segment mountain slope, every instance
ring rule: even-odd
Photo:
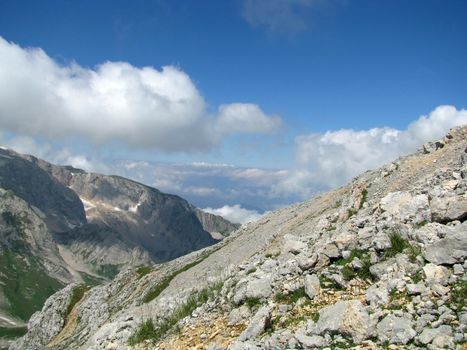
[[[42,311],[31,318],[26,336],[13,345],[10,349],[184,349],[188,348],[223,349],[349,348],[362,349],[404,348],[459,349],[466,342],[467,244],[467,127],[454,129],[439,143],[424,146],[424,151],[402,158],[377,170],[367,172],[354,179],[347,185],[303,203],[271,213],[254,223],[248,224],[216,245],[161,265],[122,272],[111,283],[93,288],[73,300],[77,285],[71,285],[49,298]]]
[[[19,154],[8,149],[0,149],[0,338],[4,327],[17,327],[25,323],[33,312],[41,308],[48,296],[72,282],[100,283],[115,276],[120,270],[130,266],[147,265],[169,260],[217,242],[198,219],[199,210],[180,197],[163,193],[153,188],[119,177],[89,173],[70,167],[57,166],[31,156]],[[228,231],[236,228],[221,217],[212,216],[211,222],[226,226]]]

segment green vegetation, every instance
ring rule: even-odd
[[[456,306],[457,310],[460,311],[464,308],[466,307],[467,284],[467,281],[459,279],[456,283],[452,285],[451,289],[451,293],[450,304]]]
[[[400,234],[396,232],[392,232],[389,237],[390,239],[391,247],[387,250],[386,250],[384,254],[384,258],[393,257],[400,253],[406,252],[412,262],[413,262],[417,259],[415,258],[421,254],[421,248],[415,245],[413,245],[407,240],[403,238]]]
[[[141,278],[146,275],[152,272],[152,266],[141,266],[137,268],[136,273],[138,274],[138,278]]]
[[[253,273],[257,271],[258,270],[254,267],[249,269],[248,269],[246,273],[248,275]]]
[[[85,284],[86,284],[92,287],[92,286],[96,286],[101,284],[105,282],[105,279],[101,277],[94,276],[81,271],[79,273],[83,280]]]
[[[0,327],[0,338],[8,339],[12,339],[17,338],[22,336],[27,332],[27,328],[26,327],[6,328]]]
[[[363,189],[361,193],[362,195],[361,200],[359,205],[359,209],[363,209],[362,208],[364,204],[367,200],[368,193],[367,189]]]
[[[349,219],[357,213],[358,211],[352,208],[351,209],[347,209],[347,215],[348,219]]]
[[[113,279],[120,271],[122,265],[112,264],[103,264],[105,265],[100,265],[97,270],[98,274],[105,277],[109,279]]]
[[[332,225],[328,227],[327,226],[326,231],[333,231],[337,229],[337,227]]]
[[[416,226],[416,228],[420,228],[428,224],[430,222],[426,220],[421,221],[423,222],[418,223],[414,226]]]
[[[219,249],[218,248],[202,255],[201,258],[191,263],[186,265],[172,273],[172,274],[165,277],[147,293],[143,299],[143,303],[148,303],[153,300],[160,295],[175,277],[180,274],[199,264],[210,255]]]
[[[19,252],[17,253],[11,250],[6,249],[0,255],[0,274],[2,277],[2,284],[1,288],[10,306],[4,310],[15,316],[26,321],[36,311],[41,309],[46,299],[64,286],[62,283],[48,276],[45,269],[36,258],[21,256]]]
[[[281,292],[276,293],[275,297],[275,301],[281,303],[294,304],[300,299],[307,296],[305,292],[305,288],[304,287],[300,287],[292,292],[290,294],[286,295]]]
[[[191,315],[194,310],[208,301],[214,299],[221,289],[222,289],[223,283],[217,283],[196,293],[189,297],[186,302],[177,308],[174,313],[156,327],[151,319],[142,322],[134,334],[129,338],[128,343],[130,345],[135,345],[145,340],[151,340],[155,342],[159,340],[171,330],[178,322],[186,317]]]
[[[334,281],[330,279],[325,276],[321,275],[319,275],[319,279],[321,288],[328,288],[336,290],[342,290],[343,288],[338,284]]]
[[[372,279],[372,276],[370,272],[371,263],[370,258],[367,253],[362,250],[353,249],[349,257],[340,259],[335,262],[336,265],[343,266],[342,271],[343,278],[348,281],[349,281],[357,277],[364,279]],[[359,258],[362,263],[362,268],[355,270],[351,268],[348,264],[354,260],[355,258]]]
[[[26,225],[30,224],[31,222],[26,212],[23,212],[19,214],[13,213],[9,211],[5,211],[3,212],[2,213],[2,218],[5,222],[8,225],[14,227],[17,232],[19,233],[23,233]]]
[[[250,298],[246,298],[243,302],[243,304],[247,305],[250,309],[257,307],[261,305],[261,301],[260,298],[248,297]]]
[[[90,288],[91,287],[85,284],[80,284],[73,289],[71,299],[66,311],[66,315],[65,317],[66,319],[71,312],[73,308],[83,297],[85,292],[89,290]]]

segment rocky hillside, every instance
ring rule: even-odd
[[[131,349],[135,350],[164,349],[322,349],[465,349],[467,320],[466,298],[467,292],[467,180],[467,126],[451,131],[443,140],[425,145],[420,152],[397,160],[377,170],[364,173],[345,186],[295,206],[270,213],[257,222],[248,224],[216,245],[163,264],[122,271],[112,282],[89,289],[85,285],[71,284],[48,299],[42,311],[33,315],[28,325],[28,333],[10,349]]]
[[[217,232],[209,233],[199,218],[202,214],[204,221],[213,228],[222,227],[226,235],[237,227],[220,217],[203,213],[180,197],[163,193],[153,188],[119,177],[88,173],[71,167],[56,166],[31,156],[22,155],[7,149],[0,149],[0,348],[3,334],[16,333],[33,312],[39,310],[49,296],[71,282],[85,282],[91,285],[100,283],[113,277],[124,267],[152,264],[172,259],[218,242],[213,237]]]

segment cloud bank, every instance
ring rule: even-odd
[[[257,212],[258,211],[252,210],[248,210],[244,208],[237,204],[232,206],[226,205],[220,208],[215,209],[211,208],[205,208],[202,210],[212,214],[219,215],[233,223],[238,223],[243,224],[254,221],[258,220],[262,215]]]
[[[225,136],[242,133],[270,133],[279,130],[281,122],[279,117],[266,115],[257,105],[244,103],[220,105],[218,114],[209,115],[206,110],[206,103],[190,77],[177,67],[166,66],[159,70],[149,67],[137,68],[126,62],[105,62],[92,69],[82,67],[75,63],[60,65],[39,48],[24,49],[0,37],[0,80],[4,88],[0,89],[0,120],[2,129],[22,135],[55,138],[81,137],[96,144],[117,141],[131,148],[146,149],[155,149],[168,152],[185,152],[209,150],[222,142]]]
[[[467,110],[463,109],[459,110],[452,106],[439,106],[426,116],[421,116],[404,130],[385,127],[359,131],[350,129],[344,129],[322,133],[316,133],[298,136],[295,140],[298,166],[296,170],[290,172],[290,176],[273,186],[273,190],[278,194],[289,193],[301,193],[308,195],[320,187],[328,188],[342,185],[353,177],[367,170],[376,168],[401,156],[413,152],[425,142],[441,138],[453,127],[467,124]]]

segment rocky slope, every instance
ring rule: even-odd
[[[163,193],[153,188],[119,177],[88,173],[71,167],[56,166],[31,156],[19,154],[7,149],[0,149],[0,337],[25,323],[33,312],[40,309],[47,297],[71,282],[99,283],[115,276],[122,268],[166,261],[218,242],[205,228],[198,217],[202,217],[212,227],[222,227],[226,235],[237,227],[222,218],[206,213],[202,213],[180,197]]]
[[[124,270],[110,283],[87,290],[83,285],[70,285],[48,299],[43,309],[31,318],[26,336],[12,346],[10,350],[23,349],[232,349],[367,349],[465,349],[467,320],[466,298],[467,292],[467,180],[467,126],[451,131],[443,140],[426,145],[419,153],[399,159],[377,170],[364,173],[345,186],[295,206],[270,213],[257,222],[246,225],[216,245],[158,266]]]

